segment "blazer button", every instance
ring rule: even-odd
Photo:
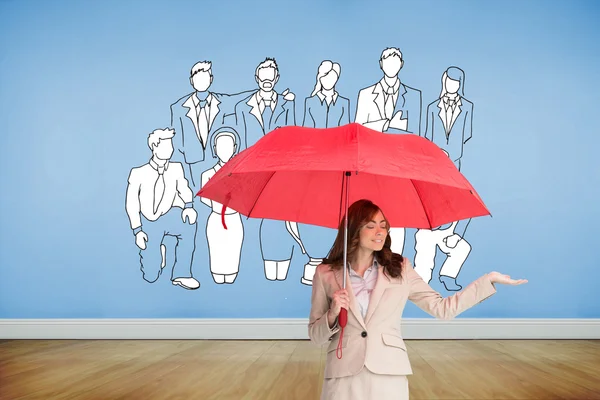
[[[367,332],[365,331],[364,330],[361,334],[361,336],[364,337],[362,338],[367,337]]]

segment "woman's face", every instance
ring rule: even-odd
[[[451,94],[457,93],[460,87],[460,81],[451,79],[447,77],[446,80],[446,91]]]
[[[378,211],[370,221],[360,228],[359,247],[365,250],[374,251],[380,251],[383,247],[388,234],[387,223],[381,211]]]
[[[338,75],[337,74],[334,70],[330,70],[328,73],[320,78],[320,82],[324,90],[330,90],[334,88],[336,83],[338,79]]]
[[[231,136],[227,135],[222,135],[217,138],[215,145],[215,152],[219,159],[224,163],[230,160],[234,153],[235,153],[236,147],[234,140]]]

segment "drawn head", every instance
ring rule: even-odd
[[[221,162],[225,163],[230,160],[237,151],[239,140],[239,136],[235,129],[228,127],[222,127],[215,131],[212,137],[212,143],[213,157],[219,158]]]
[[[312,96],[323,89],[326,90],[332,90],[335,86],[340,76],[341,72],[341,67],[339,63],[333,62],[329,60],[326,60],[321,62],[317,72],[316,83],[315,87],[313,91]]]
[[[212,63],[209,61],[202,61],[195,64],[192,68],[190,72],[190,82],[196,91],[201,92],[208,90],[213,80],[212,69]]]
[[[465,75],[463,70],[457,67],[452,66],[448,68],[442,75],[442,91],[440,95],[440,98],[444,96],[447,93],[453,94],[457,92],[460,96],[464,96],[464,83]]]
[[[272,91],[277,82],[279,78],[279,72],[277,64],[274,58],[266,58],[263,62],[258,65],[255,72],[255,77],[256,81],[261,89],[267,92]]]
[[[398,48],[386,48],[382,53],[379,61],[380,67],[386,76],[390,78],[396,77],[403,66],[402,54]]]
[[[148,147],[152,150],[154,157],[163,160],[169,160],[172,155],[174,150],[172,142],[172,139],[176,132],[172,129],[166,128],[164,129],[157,129],[150,133],[148,137]]]

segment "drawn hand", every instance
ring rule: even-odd
[[[397,129],[403,130],[407,130],[408,126],[408,121],[406,118],[402,118],[403,114],[403,110],[398,110],[393,116],[390,122],[390,127]]]
[[[186,218],[187,218],[190,225],[194,224],[196,221],[197,215],[196,211],[192,208],[184,208],[182,212],[182,219],[184,223],[186,222]]]
[[[456,234],[452,234],[452,235],[445,237],[443,240],[447,247],[451,248],[455,248],[458,242],[462,239],[460,235]]]
[[[295,94],[289,91],[289,88],[282,93],[283,97],[286,101],[293,101],[295,98]]]
[[[519,279],[517,280],[513,279],[508,275],[502,274],[498,272],[494,271],[488,274],[492,283],[497,283],[511,285],[520,285],[528,282],[528,280],[526,279]]]
[[[148,239],[148,237],[146,233],[142,231],[140,231],[136,234],[135,239],[136,244],[141,250],[145,250],[146,246],[146,243]]]

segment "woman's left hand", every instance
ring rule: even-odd
[[[526,279],[519,279],[517,280],[513,279],[508,275],[502,274],[498,272],[494,271],[488,274],[492,283],[497,283],[511,285],[520,285],[528,282],[528,280]]]

